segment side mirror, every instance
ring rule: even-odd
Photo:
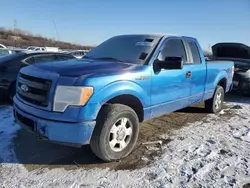
[[[183,67],[183,61],[182,57],[166,57],[164,61],[161,61],[157,59],[155,63],[156,63],[159,69],[182,69]]]

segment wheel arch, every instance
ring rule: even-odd
[[[128,106],[134,110],[137,115],[140,122],[142,122],[144,119],[144,115],[143,104],[140,100],[140,99],[135,96],[131,94],[123,94],[114,97],[103,103],[103,104],[100,109],[100,110],[106,105],[118,104],[122,104]]]

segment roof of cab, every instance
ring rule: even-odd
[[[164,33],[153,33],[149,34],[145,33],[143,34],[131,34],[117,35],[120,36],[124,36],[128,35],[126,36],[137,35],[142,35],[146,36],[161,37],[159,38],[166,37],[164,38],[169,37],[180,37],[194,40],[198,40],[194,37],[186,36],[176,35],[178,34]]]

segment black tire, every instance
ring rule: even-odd
[[[214,97],[206,101],[205,102],[205,107],[209,113],[217,113],[221,111],[223,106],[225,92],[223,88],[224,87],[218,86],[217,85],[215,92],[213,96]],[[217,99],[217,95],[220,94],[221,94],[221,103],[217,103],[216,101]]]
[[[139,133],[139,122],[138,117],[134,110],[129,107],[125,105],[117,104],[114,104],[110,105],[105,105],[101,110],[98,115],[96,124],[90,143],[91,148],[95,155],[107,162],[111,161],[118,160],[125,157],[130,154],[134,147],[137,141]],[[110,145],[110,134],[111,128],[122,118],[124,118],[128,120],[129,125],[132,129],[132,132],[127,143],[127,146],[122,149],[122,150],[117,152],[117,151],[112,150],[111,146]],[[128,137],[126,136],[125,136],[124,140]]]
[[[9,99],[12,101],[16,93],[16,83],[12,83],[9,90]]]

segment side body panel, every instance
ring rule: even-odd
[[[189,99],[189,105],[201,102],[203,99],[204,94],[206,86],[207,72],[207,68],[204,56],[202,49],[199,44],[197,40],[193,38],[189,37],[183,37],[186,50],[188,58],[189,63],[188,61],[189,70],[191,73],[191,91]],[[200,58],[194,58],[194,54],[192,52],[189,42],[192,44],[194,49],[198,50],[198,54]],[[199,61],[196,60],[199,59]]]
[[[190,94],[190,90],[191,80],[186,78],[186,73],[188,66],[184,66],[183,69],[179,70],[162,70],[158,73],[152,72],[151,99],[151,118],[159,116],[179,109],[188,106],[188,101]]]
[[[178,70],[166,70],[162,69],[158,71],[153,70],[155,60],[163,49],[164,45],[168,40],[173,39],[182,40],[182,37],[165,37],[162,41],[158,49],[153,56],[150,63],[152,65],[151,82],[151,118],[156,117],[186,107],[190,103],[188,103],[190,95],[191,89],[191,79],[186,77],[187,72],[189,71],[189,65],[184,65],[182,69]]]

